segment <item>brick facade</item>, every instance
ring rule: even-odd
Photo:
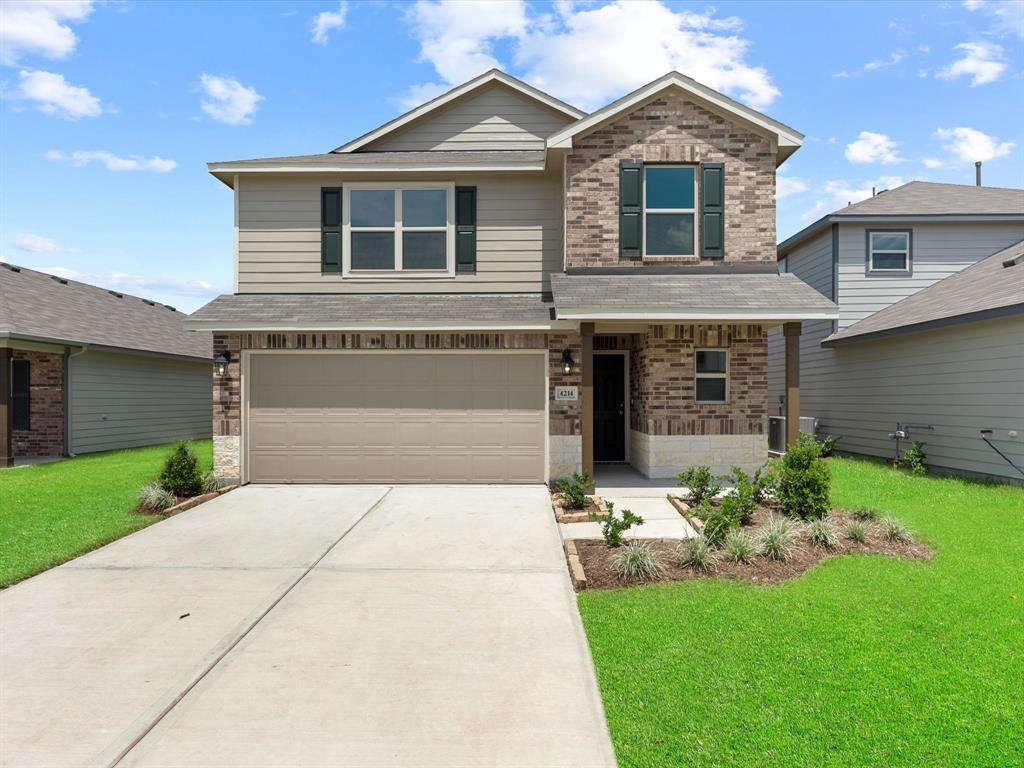
[[[566,165],[566,261],[568,267],[619,266],[640,266],[641,259],[619,259],[619,164],[621,160],[666,163],[724,162],[725,166],[725,262],[774,262],[776,257],[775,200],[775,170],[776,154],[774,140],[695,104],[679,92],[669,90],[611,124],[576,139]],[[697,256],[674,259],[659,257],[649,261],[656,263],[699,264],[701,259]],[[722,259],[704,263],[721,264]]]
[[[11,432],[14,456],[62,456],[65,449],[64,431],[65,426],[64,390],[65,386],[64,367],[64,354],[22,350],[14,349],[12,353],[12,360],[27,360],[30,365],[30,430],[15,429]]]

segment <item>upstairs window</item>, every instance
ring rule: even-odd
[[[697,349],[695,353],[695,398],[698,403],[725,403],[728,399],[728,357],[727,350],[717,349]]]
[[[868,240],[867,267],[869,273],[902,272],[909,272],[911,267],[911,233],[907,231],[868,231]]]
[[[692,256],[696,254],[697,232],[696,220],[697,200],[697,175],[695,166],[645,165],[644,170],[644,252],[646,256],[665,257]]]
[[[350,184],[344,187],[342,232],[343,244],[343,274],[357,276],[377,276],[400,275],[411,273],[444,276],[454,274],[454,185],[434,183],[394,185]]]

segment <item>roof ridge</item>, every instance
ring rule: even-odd
[[[80,286],[97,291],[101,291],[119,298],[136,299],[151,306],[160,306],[179,314],[185,314],[174,307],[154,299],[150,299],[134,294],[127,293],[119,289],[111,288],[66,277],[52,273],[6,262],[0,263],[9,268],[13,266],[16,271],[44,277],[53,278],[60,284]]]

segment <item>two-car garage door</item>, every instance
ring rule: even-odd
[[[545,474],[545,355],[534,353],[401,353],[373,352],[251,354],[248,364],[247,478],[252,482],[334,483],[341,482],[542,482]]]

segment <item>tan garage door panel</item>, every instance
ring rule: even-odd
[[[252,354],[249,369],[248,471],[251,482],[541,482],[544,476],[545,416],[545,356],[541,354],[456,354],[327,353],[321,354]]]

